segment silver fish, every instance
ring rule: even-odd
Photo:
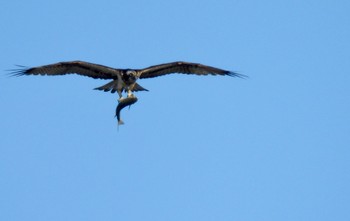
[[[128,97],[121,100],[118,105],[116,109],[116,113],[115,117],[116,116],[118,120],[118,125],[121,125],[125,123],[121,120],[120,115],[121,110],[127,106],[131,106],[132,104],[136,103],[138,99],[137,98],[136,96],[132,95]]]

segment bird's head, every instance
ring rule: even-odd
[[[130,84],[135,83],[137,79],[137,74],[135,70],[126,70],[122,75],[122,79],[125,83]]]

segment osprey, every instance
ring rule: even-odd
[[[98,79],[107,79],[112,81],[100,87],[94,88],[97,90],[101,90],[106,92],[111,91],[111,93],[117,92],[119,96],[119,101],[123,100],[122,92],[127,92],[127,97],[131,97],[133,91],[149,91],[135,82],[139,79],[152,78],[174,73],[204,75],[218,75],[225,76],[223,75],[242,78],[246,76],[237,73],[217,68],[196,63],[184,62],[174,62],[156,65],[141,69],[118,69],[82,61],[71,61],[69,62],[62,62],[41,66],[30,68],[23,68],[14,72],[13,75],[17,76],[28,75],[57,75],[76,74]]]

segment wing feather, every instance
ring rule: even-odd
[[[13,72],[13,76],[32,75],[57,75],[76,74],[94,78],[105,79],[117,79],[117,77],[121,72],[121,70],[112,68],[105,66],[86,62],[82,61],[73,61],[69,62],[62,62],[41,66],[30,68],[26,68],[20,65],[20,69]]]
[[[152,66],[149,67],[144,69],[138,70],[140,73],[140,78],[151,78],[165,75],[175,73],[187,74],[206,75],[220,75],[224,76],[224,75],[244,78],[245,76],[244,75],[229,71],[217,68],[196,63],[183,62],[179,61],[180,62],[174,62],[168,63]]]

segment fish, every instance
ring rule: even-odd
[[[128,97],[121,100],[118,105],[116,109],[116,113],[115,117],[116,116],[118,121],[118,125],[123,125],[124,123],[121,119],[120,114],[121,110],[126,107],[129,106],[129,107],[137,102],[137,100],[138,100],[136,96],[132,95]]]

